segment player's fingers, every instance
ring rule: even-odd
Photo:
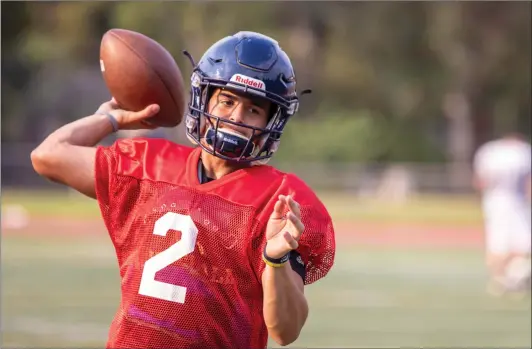
[[[152,104],[143,109],[144,110],[134,112],[132,111],[125,111],[125,115],[127,115],[127,117],[128,121],[133,122],[137,122],[148,118],[153,116],[158,112],[159,112],[160,107],[156,104]]]
[[[290,249],[294,250],[298,248],[299,244],[298,243],[289,232],[285,231],[283,235],[284,238],[290,248]]]
[[[158,113],[160,109],[159,105],[155,104],[151,104],[153,105],[150,105],[143,110],[138,113],[140,117],[145,118],[151,117]]]
[[[274,208],[271,217],[271,218],[275,219],[279,219],[283,218],[283,210],[284,204],[282,200],[279,200],[275,203]]]
[[[291,224],[294,226],[295,230],[293,235],[292,235],[296,240],[300,240],[299,239],[304,230],[304,225],[299,218],[292,213],[290,212],[287,217]]]
[[[300,217],[301,216],[300,207],[298,203],[293,199],[292,195],[288,195],[286,198],[287,204],[289,207],[291,212],[292,212],[298,217]]]
[[[120,111],[123,116],[123,123],[126,127],[130,127],[137,128],[133,125],[142,125],[142,128],[150,129],[157,128],[145,119],[147,119],[155,115],[160,110],[159,105],[153,104],[138,112]]]
[[[157,105],[151,105],[140,111],[135,112],[131,111],[120,110],[121,114],[122,116],[123,114],[123,119],[125,124],[129,124],[140,123],[141,121],[146,119],[156,114],[155,109],[158,113],[158,107]]]
[[[149,122],[150,121],[145,120],[141,120],[140,122],[143,126],[144,128],[149,129],[156,129],[158,126]]]
[[[112,97],[112,98],[109,102],[111,106],[115,109],[118,109],[119,108],[119,104],[118,103],[114,97]]]

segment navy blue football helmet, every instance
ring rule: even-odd
[[[289,118],[297,112],[299,105],[299,99],[297,94],[295,73],[289,58],[276,41],[269,37],[255,32],[242,31],[234,35],[223,38],[210,47],[196,65],[191,56],[185,51],[194,66],[191,78],[191,92],[188,112],[186,116],[186,134],[190,141],[201,146],[207,152],[225,160],[258,164],[266,163],[277,149],[284,128]],[[227,89],[265,99],[271,102],[272,108],[266,128],[259,128],[221,118],[208,113],[209,100],[216,88]],[[223,127],[224,122],[253,130],[250,138]]]

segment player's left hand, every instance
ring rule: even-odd
[[[266,246],[266,255],[271,258],[277,259],[282,257],[292,250],[298,249],[298,242],[304,229],[304,225],[301,221],[300,205],[293,199],[291,195],[279,195],[278,200],[275,205],[267,225],[266,232],[267,245]],[[289,209],[285,217],[283,214],[286,210],[287,207]]]

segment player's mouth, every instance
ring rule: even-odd
[[[256,145],[247,137],[239,132],[227,127],[223,128],[218,127],[217,131],[210,126],[205,133],[205,143],[215,152],[234,159],[242,157],[244,159],[252,155]]]

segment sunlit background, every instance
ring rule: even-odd
[[[509,131],[519,130],[530,138],[531,116],[531,2],[159,2],[2,2],[2,289],[2,347],[45,347],[92,348],[105,346],[108,328],[119,301],[119,274],[112,247],[95,202],[38,177],[32,169],[29,154],[48,134],[65,123],[93,113],[109,96],[99,69],[99,44],[104,31],[118,27],[139,31],[161,42],[174,56],[188,84],[192,66],[181,52],[187,49],[197,60],[214,41],[241,30],[258,31],[276,38],[293,61],[300,91],[310,87],[315,93],[303,97],[300,114],[290,121],[272,165],[299,175],[315,190],[327,206],[335,222],[338,249],[335,267],[326,278],[307,288],[312,313],[295,347],[531,347],[530,297],[492,297],[486,291],[487,273],[484,266],[482,218],[478,197],[471,185],[471,159],[479,145]],[[182,125],[173,129],[161,129],[146,135],[187,144]],[[144,134],[120,133],[124,137]]]

